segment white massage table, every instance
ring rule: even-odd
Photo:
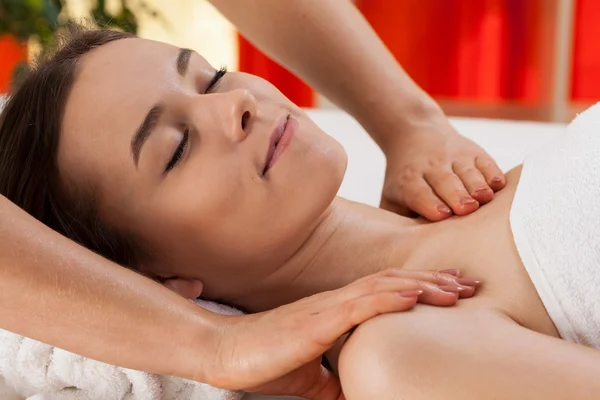
[[[312,110],[308,113],[322,129],[342,143],[348,154],[348,167],[346,175],[339,192],[340,196],[375,206],[379,204],[385,169],[385,159],[380,150],[356,121],[343,112],[332,110]],[[501,169],[508,170],[521,163],[526,155],[539,148],[562,132],[566,125],[560,124],[508,121],[460,118],[451,118],[452,122],[459,132],[482,146],[498,163]],[[244,400],[291,400],[296,398],[253,395],[247,395]]]

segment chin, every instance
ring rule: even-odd
[[[347,167],[347,155],[341,144],[332,139],[333,144],[327,152],[321,153],[321,157],[313,163],[313,168],[311,168],[311,189],[307,191],[312,198],[315,204],[315,211],[314,218],[319,218],[324,211],[330,206],[335,199],[342,183]]]
[[[325,175],[334,187],[336,193],[338,191],[346,172],[348,159],[347,154],[342,145],[333,138],[329,138],[331,142],[326,151],[322,151],[321,157],[322,167],[320,174]]]
[[[343,147],[340,143],[334,140],[336,144],[337,150],[337,173],[339,180],[338,189],[341,184],[346,172],[348,160],[348,156]]]

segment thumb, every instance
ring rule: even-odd
[[[304,392],[301,396],[310,400],[345,400],[345,397],[343,396],[339,380],[337,377],[323,366],[321,366],[319,374],[313,385]]]

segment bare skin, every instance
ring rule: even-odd
[[[378,271],[400,266],[407,270],[458,269],[485,282],[479,296],[452,310],[417,309],[414,313],[377,318],[359,328],[342,350],[338,367],[347,398],[474,399],[491,392],[498,398],[513,398],[520,392],[530,398],[558,398],[567,391],[582,399],[599,384],[585,371],[545,363],[565,356],[582,365],[600,367],[600,357],[593,350],[561,341],[521,263],[512,240],[508,216],[520,173],[518,167],[507,175],[507,187],[477,213],[432,224],[423,219],[411,219],[335,197],[346,163],[344,152],[297,108],[265,81],[242,74],[226,74],[212,90],[205,89],[215,71],[198,55],[193,55],[185,74],[177,74],[175,66],[179,50],[167,45],[130,38],[100,47],[85,57],[66,110],[58,160],[65,183],[78,186],[91,185],[98,199],[102,218],[137,237],[153,251],[138,267],[150,276],[164,278],[173,289],[202,281],[205,297],[230,302],[256,313],[309,295],[335,289]],[[129,147],[137,127],[153,104],[164,104],[165,111],[135,164]],[[269,139],[284,114],[294,120],[294,135],[267,172]],[[452,305],[458,296],[471,296],[478,284],[471,280],[462,280],[462,291],[449,292],[438,286],[428,291],[446,297]],[[441,367],[429,370],[424,363],[412,363],[422,354],[429,363],[436,360]],[[536,369],[545,373],[526,377],[522,371]],[[183,147],[173,169],[165,169]],[[488,359],[493,361],[483,370],[479,365]],[[471,352],[468,343],[476,343],[478,351]],[[375,370],[368,380],[358,378]],[[336,352],[330,352],[331,361],[337,362]],[[439,385],[427,384],[428,380],[443,382]]]
[[[509,210],[520,175],[520,167],[507,174],[507,188],[476,215],[461,219],[451,219],[443,223],[422,227],[426,237],[412,253],[404,267],[418,269],[421,262],[431,262],[445,268],[460,265],[466,272],[483,280],[485,284],[474,299],[441,313],[429,307],[421,307],[403,318],[397,315],[376,319],[361,326],[341,350],[339,372],[347,399],[470,399],[563,399],[568,398],[595,399],[600,388],[595,372],[600,365],[600,353],[593,349],[561,340],[521,262],[513,242],[509,222]]]

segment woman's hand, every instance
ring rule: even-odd
[[[320,364],[322,354],[334,345],[337,339],[354,327],[377,315],[410,310],[419,301],[438,306],[454,305],[459,297],[472,297],[479,282],[459,278],[458,271],[437,272],[391,269],[366,277],[338,290],[321,293],[266,312],[238,317],[222,317],[223,322],[216,333],[216,348],[211,352],[217,356],[213,364],[202,366],[203,375],[209,375],[211,385],[229,389],[239,389],[267,394],[300,396],[313,400],[335,400],[342,399],[340,384],[336,377]]]
[[[381,207],[400,214],[407,215],[412,211],[432,221],[442,220],[454,214],[465,215],[477,210],[480,204],[485,204],[493,199],[494,193],[505,186],[505,177],[491,157],[478,145],[458,134],[441,111],[425,119],[409,121],[405,127],[400,127],[401,133],[386,135],[386,144],[382,147],[387,159],[387,166],[381,203]]]

